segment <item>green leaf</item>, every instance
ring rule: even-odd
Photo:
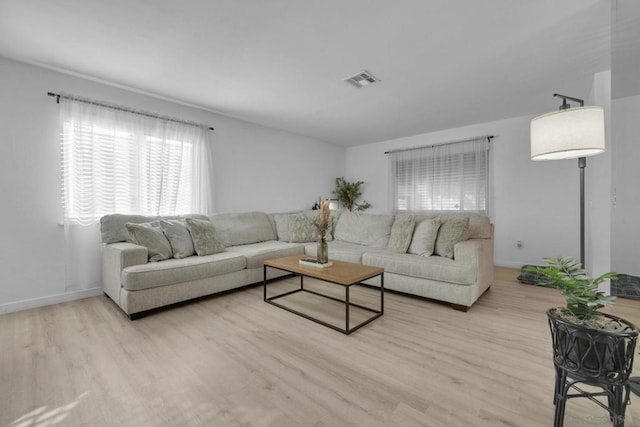
[[[542,275],[538,284],[558,289],[565,295],[568,311],[580,319],[587,319],[600,314],[599,309],[614,304],[617,299],[613,296],[608,296],[598,290],[599,284],[609,279],[614,279],[618,276],[612,272],[606,273],[594,279],[589,277],[580,262],[571,257],[548,257],[543,259],[548,267],[528,267],[524,270]]]
[[[336,188],[333,193],[342,205],[351,212],[356,211],[363,211],[371,207],[371,204],[365,200],[359,204],[355,201],[362,195],[360,188],[364,183],[363,181],[349,182],[343,177],[337,177],[335,180]]]

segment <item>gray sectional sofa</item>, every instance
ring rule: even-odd
[[[101,218],[102,249],[102,280],[104,292],[132,319],[145,315],[149,310],[262,282],[263,260],[298,254],[315,255],[317,245],[313,231],[314,211],[274,214],[257,212],[190,215],[183,217],[153,217],[113,214]],[[493,232],[488,217],[479,214],[459,212],[443,212],[426,215],[381,215],[332,212],[333,225],[329,238],[329,258],[377,266],[385,269],[385,288],[405,293],[451,303],[454,308],[466,311],[493,283]],[[158,257],[158,250],[134,233],[141,228],[167,238],[172,251]],[[177,246],[184,244],[168,232],[169,223],[182,226],[192,233],[194,248],[187,252]],[[205,239],[216,240],[215,253],[208,249],[199,253],[197,242],[204,239],[189,226],[198,223],[213,231]],[[268,279],[279,277],[285,273],[268,268]],[[378,280],[369,285],[379,286]]]

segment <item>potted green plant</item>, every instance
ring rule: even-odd
[[[363,211],[371,207],[371,204],[364,199],[361,203],[357,203],[357,199],[362,195],[360,188],[364,183],[363,181],[349,182],[343,177],[337,177],[335,181],[336,183],[336,188],[333,192],[340,203],[350,212],[357,211]]]
[[[613,315],[601,312],[602,308],[613,305],[617,299],[613,296],[608,296],[597,288],[607,279],[614,279],[618,276],[612,272],[606,273],[596,278],[589,277],[578,261],[571,257],[544,258],[547,267],[529,267],[525,270],[538,274],[540,285],[556,288],[562,292],[566,299],[566,306],[548,309],[547,313],[552,339],[554,365],[556,369],[556,382],[554,400],[556,406],[555,425],[561,425],[567,398],[578,397],[607,396],[609,404],[607,408],[615,425],[622,425],[626,405],[629,401],[629,377],[633,363],[635,347],[638,335],[638,328],[630,322]],[[597,393],[587,393],[577,387],[578,382],[601,387],[604,391]],[[571,395],[567,392],[572,388],[576,389],[581,393]]]
[[[603,314],[599,310],[604,307],[613,305],[616,300],[616,296],[606,296],[603,292],[598,290],[599,285],[608,279],[614,279],[618,276],[612,272],[606,273],[596,278],[590,278],[581,266],[580,262],[571,257],[549,257],[543,259],[548,267],[529,267],[527,271],[538,273],[540,285],[556,288],[562,292],[566,298],[566,307],[552,309],[555,314],[568,321],[600,328],[616,330],[619,326],[614,322],[610,322],[603,318]]]

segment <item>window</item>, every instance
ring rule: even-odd
[[[391,152],[390,157],[392,208],[395,212],[406,212],[440,210],[453,210],[476,211],[488,213],[489,173],[489,145],[488,138],[484,137],[469,141]]]
[[[61,112],[61,143],[63,208],[65,220],[86,225],[97,222],[103,215],[114,213],[152,215],[172,215],[198,212],[208,213],[209,186],[208,181],[207,129],[201,127],[71,100],[63,100]]]

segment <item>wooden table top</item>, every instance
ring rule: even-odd
[[[335,260],[329,260],[333,265],[326,267],[316,267],[299,264],[299,259],[310,258],[315,258],[311,256],[301,254],[280,258],[265,260],[264,265],[330,282],[346,286],[350,286],[383,273],[384,269],[382,268],[347,262]]]

